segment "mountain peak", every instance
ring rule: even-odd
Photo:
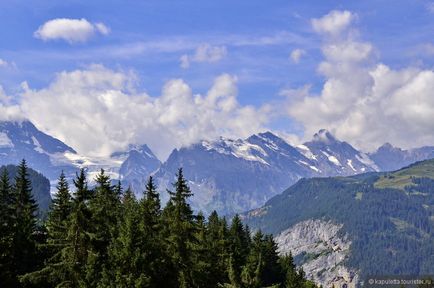
[[[265,131],[267,132],[259,133],[258,134],[259,136],[263,138],[271,139],[272,140],[278,138],[279,138],[279,137],[270,131]]]
[[[338,141],[329,131],[325,129],[322,129],[315,133],[313,137],[313,141],[318,142],[322,142],[327,144],[336,142]]]
[[[400,148],[396,147],[393,146],[393,145],[388,142],[385,143],[377,149],[378,151],[383,150],[401,150]]]

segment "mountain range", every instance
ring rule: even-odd
[[[148,176],[153,175],[157,181],[163,202],[169,199],[165,189],[170,189],[178,168],[182,167],[194,195],[191,200],[193,208],[208,213],[215,209],[222,214],[230,214],[249,210],[260,206],[273,196],[279,193],[302,178],[333,176],[346,176],[369,172],[391,170],[405,166],[416,161],[434,157],[434,147],[426,147],[410,150],[404,150],[385,144],[373,153],[369,154],[359,151],[348,143],[337,139],[328,130],[321,130],[313,136],[313,140],[294,147],[282,138],[270,132],[256,134],[244,139],[230,139],[222,137],[213,141],[204,140],[186,147],[173,150],[166,161],[162,163],[146,145],[131,145],[124,151],[115,152],[106,158],[87,157],[79,154],[71,147],[39,130],[29,121],[20,122],[0,122],[0,165],[16,164],[25,157],[30,167],[49,177],[53,188],[62,169],[70,179],[74,177],[77,170],[82,167],[86,169],[91,180],[102,168],[115,180],[120,179],[125,187],[130,186],[140,196]]]
[[[434,159],[419,162],[394,172],[371,172],[354,176],[302,179],[279,195],[273,197],[261,207],[244,214],[242,219],[254,230],[260,229],[265,232],[274,234],[281,254],[292,252],[297,264],[302,266],[309,278],[327,287],[341,287],[345,284],[349,287],[353,287],[369,275],[432,275],[434,271],[434,190]]]

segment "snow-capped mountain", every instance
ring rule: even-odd
[[[256,134],[244,139],[230,139],[221,137],[214,141],[201,141],[188,147],[174,149],[167,160],[162,164],[147,145],[131,145],[126,149],[103,158],[87,157],[79,154],[72,148],[60,141],[40,131],[29,121],[20,122],[0,122],[0,165],[16,164],[24,157],[28,162],[29,166],[48,177],[53,189],[61,170],[65,172],[68,178],[72,179],[79,168],[86,168],[91,186],[93,177],[102,169],[114,180],[121,179],[125,188],[130,186],[140,198],[149,175],[155,175],[163,202],[169,197],[165,189],[171,189],[178,169],[182,167],[194,194],[191,203],[193,207],[206,213],[216,210],[220,213],[227,214],[249,210],[260,206],[273,196],[279,193],[303,177],[343,176],[375,171],[394,170],[420,160],[434,158],[434,147],[425,147],[409,150],[404,150],[385,144],[374,153],[366,154],[356,149],[346,142],[338,140],[329,131],[321,130],[313,136],[313,140],[294,147],[284,140],[270,132]]]
[[[324,129],[323,129],[314,135],[313,140],[297,146],[297,149],[305,156],[311,160],[318,171],[317,172],[322,176],[349,175],[375,171],[379,170],[378,166],[372,161],[368,155],[357,150],[346,142],[337,140],[331,133]]]
[[[415,162],[424,160],[434,158],[434,146],[427,146],[419,148],[404,150],[400,148],[394,147],[388,142],[380,147],[374,152],[369,155],[370,157],[382,171],[391,171],[399,169]]]
[[[9,122],[0,122],[0,165],[14,164],[18,164],[22,159],[26,159],[29,166],[43,174],[50,179],[56,179],[62,170],[68,173],[75,168],[65,155],[76,155],[76,151],[62,142],[40,131],[29,121],[15,122],[7,121]]]
[[[313,170],[306,164],[308,160],[294,148],[278,137],[269,132],[261,134],[254,135],[244,140],[240,139],[236,140],[221,138],[215,141],[205,141],[183,148],[174,150],[166,161],[155,175],[159,181],[160,189],[169,188],[179,167],[183,167],[185,177],[190,180],[190,185],[194,194],[191,204],[194,208],[209,212],[215,209],[222,213],[231,213],[255,207],[280,191],[301,177],[311,176]]]
[[[347,143],[337,140],[327,130],[322,130],[314,135],[313,140],[297,147],[293,147],[284,140],[270,132],[255,134],[246,139],[233,140],[225,138],[221,138],[215,141],[202,141],[189,147],[174,150],[167,160],[155,175],[163,188],[169,187],[178,168],[183,167],[186,178],[190,180],[190,184],[194,193],[191,204],[194,208],[209,212],[215,209],[224,214],[248,210],[259,205],[303,177],[346,175],[352,175],[370,171],[375,171],[379,169],[367,155],[357,150]]]
[[[53,189],[62,170],[66,173],[67,178],[72,179],[79,168],[85,168],[91,185],[95,176],[103,169],[113,180],[122,179],[125,184],[133,187],[137,181],[147,177],[153,172],[158,169],[160,162],[152,152],[146,145],[141,146],[131,145],[124,151],[114,153],[109,157],[87,157],[79,154],[72,148],[65,144],[61,141],[46,134],[37,129],[30,121],[6,121],[0,123],[0,165],[17,164],[25,158],[29,166],[47,177],[50,181]]]

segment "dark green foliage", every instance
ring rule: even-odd
[[[50,193],[50,182],[45,176],[30,168],[27,168],[28,178],[32,184],[32,194],[34,199],[38,205],[39,211],[39,218],[44,218],[48,209],[52,201]],[[16,165],[7,165],[0,168],[1,171],[6,170],[8,171],[10,182],[12,186],[14,182],[20,168]]]
[[[296,271],[292,258],[278,256],[276,244],[271,236],[257,232],[252,238],[249,228],[242,223],[240,217],[235,216],[230,226],[214,212],[207,219],[200,213],[195,215],[188,204],[188,199],[192,194],[180,169],[174,187],[174,192],[169,192],[171,197],[165,208],[161,209],[159,196],[152,178],[149,178],[143,198],[138,202],[131,190],[127,189],[123,195],[121,185],[112,186],[109,178],[102,170],[95,179],[96,187],[89,191],[84,170],[81,170],[74,181],[75,191],[71,197],[64,175],[60,176],[55,197],[43,228],[45,237],[41,237],[43,243],[39,244],[43,265],[35,266],[24,275],[18,277],[18,272],[13,270],[8,274],[2,271],[2,287],[55,287],[164,287],[171,288],[186,287],[191,288],[238,287],[243,288],[266,287],[312,287],[301,272]],[[24,176],[22,169],[16,190],[11,188],[5,175],[0,180],[1,216],[6,219],[7,202],[15,203],[14,197],[23,194],[21,198],[32,203],[26,195],[30,195],[30,187]],[[2,236],[1,246],[16,248],[13,242],[9,242]],[[1,253],[2,267],[9,265],[7,254]],[[0,227],[7,232],[7,225]],[[35,227],[35,219],[30,226]],[[6,282],[9,277],[13,282]]]
[[[10,184],[8,171],[2,168],[0,182],[0,283],[6,283],[4,284],[11,287],[15,280],[13,249],[14,232],[16,223],[14,208],[16,201],[16,194],[14,193]]]
[[[262,229],[268,233],[278,233],[301,221],[309,219],[331,219],[336,222],[344,224],[342,233],[348,233],[352,241],[350,257],[347,264],[361,271],[362,276],[367,275],[395,275],[399,274],[408,275],[429,275],[434,273],[434,258],[425,255],[434,255],[434,182],[432,178],[420,177],[417,173],[426,173],[426,169],[418,169],[419,163],[393,173],[371,173],[349,177],[303,179],[281,194],[269,200],[264,207],[266,207],[261,215],[247,218],[247,222],[254,227]],[[409,185],[400,187],[394,182],[389,182],[396,187],[387,186],[386,179],[396,181],[398,176],[402,177],[404,173]],[[427,166],[427,161],[420,163]],[[414,175],[411,171],[417,171]]]
[[[21,275],[34,269],[36,253],[36,233],[37,213],[38,207],[31,193],[32,187],[28,175],[28,167],[24,159],[19,166],[14,185],[13,190],[16,196],[14,208],[16,225],[13,237],[13,242],[14,260],[17,265],[14,267],[17,274]]]
[[[111,184],[110,178],[102,168],[100,172],[95,178],[96,184],[94,191],[94,197],[91,198],[89,202],[89,207],[91,215],[91,224],[92,228],[91,241],[91,248],[89,251],[86,268],[87,272],[87,282],[91,287],[96,286],[97,281],[101,278],[104,267],[108,262],[108,248],[111,240],[117,237],[118,233],[118,225],[116,225],[120,215],[119,211],[120,207],[120,196]]]
[[[177,176],[177,180],[174,184],[175,192],[168,191],[170,198],[169,202],[164,211],[164,216],[165,233],[167,244],[167,248],[172,258],[172,262],[177,272],[176,278],[179,287],[193,287],[192,271],[193,263],[192,250],[195,240],[195,227],[193,211],[187,201],[192,194],[183,176],[182,169],[179,169]]]

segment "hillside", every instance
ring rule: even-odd
[[[244,215],[244,221],[255,229],[281,236],[297,224],[312,219],[328,221],[342,226],[339,235],[348,237],[351,244],[348,255],[344,262],[345,266],[355,271],[362,276],[370,274],[395,275],[400,274],[417,275],[434,273],[434,257],[426,257],[434,254],[434,160],[426,160],[391,173],[369,173],[347,177],[338,177],[302,179],[281,194],[270,199],[262,208],[251,211]],[[304,261],[301,256],[295,255],[301,265]],[[320,255],[309,255],[312,259]]]

